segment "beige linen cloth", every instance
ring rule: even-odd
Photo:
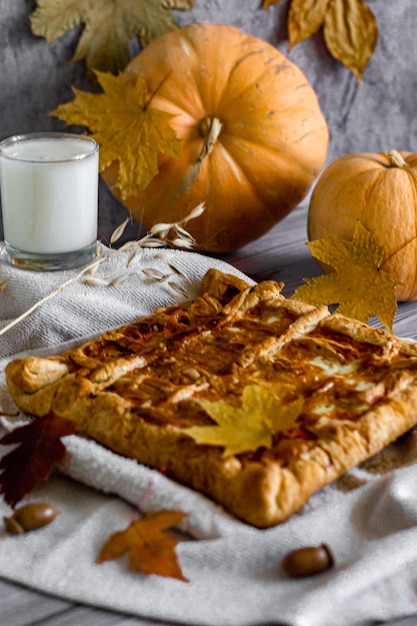
[[[245,626],[286,624],[294,626],[353,626],[417,613],[417,432],[409,435],[313,496],[303,509],[284,524],[268,530],[256,530],[235,519],[206,498],[133,461],[122,458],[87,440],[73,435],[64,439],[68,453],[60,471],[28,496],[25,500],[46,500],[59,508],[60,514],[52,524],[36,532],[4,539],[0,546],[0,576],[60,597],[147,618],[204,626]],[[148,313],[156,307],[197,296],[200,278],[212,267],[243,276],[221,261],[189,252],[168,251],[161,259],[159,251],[143,250],[138,264],[128,272],[128,280],[116,287],[72,284],[38,308],[33,314],[0,337],[0,411],[9,412],[15,410],[4,381],[4,366],[16,353],[31,350],[47,355],[88,337]],[[97,554],[110,533],[126,528],[138,506],[142,512],[167,508],[189,513],[180,528],[189,537],[177,545],[177,554],[183,573],[190,582],[129,572],[126,558],[96,565]],[[0,294],[0,328],[10,321],[74,273],[33,273],[11,268],[2,260],[0,264],[0,280],[7,280],[7,287]],[[336,562],[333,568],[318,576],[299,580],[287,578],[280,566],[281,560],[293,548],[324,543],[330,546]],[[125,273],[126,253],[121,253],[100,268],[96,275],[109,281]],[[172,273],[171,264],[181,271],[160,282],[152,282],[142,269],[154,268],[164,275]],[[21,416],[15,420],[2,417],[0,434],[22,422]],[[167,285],[173,279],[187,292],[184,296]],[[0,515],[10,514],[10,508],[0,500]]]

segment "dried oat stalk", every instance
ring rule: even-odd
[[[204,212],[204,204],[200,204],[192,210],[190,214],[178,222],[173,223],[155,224],[145,236],[137,240],[129,240],[119,247],[103,255],[101,243],[97,244],[96,258],[90,263],[84,267],[74,276],[60,285],[56,289],[36,303],[0,330],[0,335],[4,334],[32,313],[44,303],[51,299],[70,285],[78,281],[86,285],[95,286],[117,287],[125,282],[129,275],[129,271],[138,262],[140,250],[144,248],[171,248],[192,249],[196,243],[194,239],[185,228],[186,224],[191,220],[196,218]],[[178,278],[188,278],[174,264],[168,264],[169,271],[164,273],[152,268],[143,268],[143,272],[148,278],[150,282],[165,282],[173,290],[184,295],[185,291],[175,280],[169,280],[174,275]],[[95,275],[97,268],[105,262],[125,251],[130,251],[126,265],[126,273],[107,280]],[[110,246],[114,245],[122,236],[129,222],[129,218],[115,229],[110,238]],[[6,286],[5,281],[0,283],[0,292]],[[158,258],[163,258],[162,253],[158,253]]]

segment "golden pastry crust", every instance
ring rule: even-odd
[[[41,417],[51,412],[77,422],[77,430],[119,453],[152,467],[163,468],[167,475],[209,496],[239,518],[260,528],[282,523],[317,491],[403,434],[417,423],[417,347],[384,332],[328,311],[326,307],[315,307],[282,297],[280,284],[268,280],[253,287],[233,276],[210,270],[203,279],[202,295],[193,301],[160,309],[150,316],[110,331],[80,347],[51,358],[30,357],[11,361],[5,373],[10,392],[20,410]],[[304,405],[294,428],[273,434],[271,447],[225,457],[221,446],[199,445],[182,430],[188,426],[214,424],[198,400],[223,401],[239,407],[245,386],[258,385],[276,393],[283,405],[301,397]]]

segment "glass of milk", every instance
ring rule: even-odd
[[[98,145],[92,138],[81,135],[53,132],[43,132],[12,136],[0,142],[0,183],[5,250],[8,261],[15,266],[32,270],[62,270],[74,268],[87,263],[94,258],[97,239],[98,205]]]

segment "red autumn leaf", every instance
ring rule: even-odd
[[[128,551],[130,570],[139,571],[147,575],[153,574],[177,579],[188,582],[182,572],[174,549],[178,542],[163,531],[170,528],[186,516],[183,512],[162,510],[162,511],[148,513],[142,518],[133,522],[124,531],[117,531],[110,536],[101,549],[97,562],[101,563],[107,560],[119,558]]]
[[[2,457],[0,461],[0,492],[8,504],[13,507],[40,482],[48,478],[54,465],[62,461],[65,455],[66,449],[60,438],[75,433],[75,424],[68,420],[63,419],[53,414],[49,414],[43,418],[34,420],[26,425],[17,428],[0,439],[0,444],[7,445],[17,444],[14,449]]]

